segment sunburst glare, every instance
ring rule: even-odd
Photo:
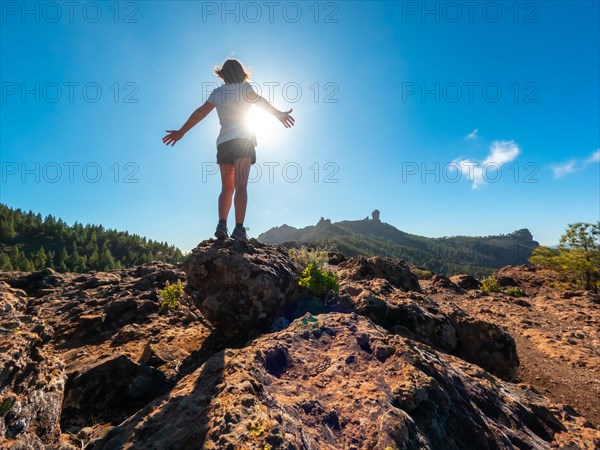
[[[256,134],[258,142],[265,143],[272,142],[279,134],[283,128],[276,118],[266,112],[257,106],[253,105],[248,113],[246,117],[246,124]]]

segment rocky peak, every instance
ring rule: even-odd
[[[525,241],[529,242],[533,241],[533,236],[530,231],[526,228],[522,229],[519,229],[510,234],[516,238]]]
[[[331,225],[331,221],[330,219],[326,219],[322,217],[321,217],[317,224],[316,223],[316,227],[321,228],[325,228]]]

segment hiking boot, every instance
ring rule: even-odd
[[[215,233],[215,237],[220,240],[224,240],[228,237],[228,233],[227,226],[224,224],[218,224]]]
[[[246,228],[236,226],[233,231],[231,235],[231,238],[242,242],[248,242],[248,239],[246,233]]]

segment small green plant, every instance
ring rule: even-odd
[[[434,274],[430,271],[429,270],[416,267],[412,267],[414,268],[411,268],[411,272],[416,275],[416,277],[420,280],[428,280],[432,278]]]
[[[321,297],[325,295],[339,292],[339,287],[336,275],[326,268],[329,259],[328,254],[329,252],[327,248],[318,247],[312,250],[303,245],[301,248],[292,248],[288,250],[288,256],[301,272],[300,279],[298,285],[304,288],[314,296]]]
[[[518,288],[508,288],[503,292],[506,294],[515,297],[522,297],[526,296],[525,292],[522,289]]]
[[[161,298],[160,309],[161,310],[164,308],[178,308],[184,292],[183,287],[180,280],[178,279],[176,284],[172,284],[167,280],[165,288],[161,290],[159,294]]]
[[[250,422],[247,426],[247,428],[251,437],[255,438],[259,438],[263,436],[267,431],[264,427],[260,422],[259,420],[257,420]]]
[[[313,264],[319,268],[323,268],[327,263],[329,259],[328,254],[328,250],[320,247],[314,249],[310,249],[303,245],[301,248],[290,248],[288,251],[288,256],[297,267],[302,270],[312,264]]]
[[[309,314],[307,314],[301,321],[302,327],[308,329],[312,329],[317,328],[319,327],[319,323],[318,319],[313,316]]]
[[[311,262],[302,272],[299,282],[299,286],[306,288],[311,294],[318,296],[339,292],[339,287],[336,275],[331,272],[321,268]]]
[[[6,399],[0,403],[0,418],[3,418],[10,411],[16,400],[16,399],[12,397]]]
[[[497,280],[492,277],[487,277],[481,280],[481,291],[486,292],[500,292],[500,287],[497,281]]]

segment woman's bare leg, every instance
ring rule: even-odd
[[[220,168],[222,187],[218,202],[218,209],[219,219],[226,220],[232,203],[232,198],[235,186],[234,182],[236,171],[233,163],[219,163]]]
[[[247,192],[247,185],[252,159],[251,157],[245,157],[236,160],[234,163],[235,167],[235,192],[234,199],[236,223],[243,223],[245,218],[248,197]]]

